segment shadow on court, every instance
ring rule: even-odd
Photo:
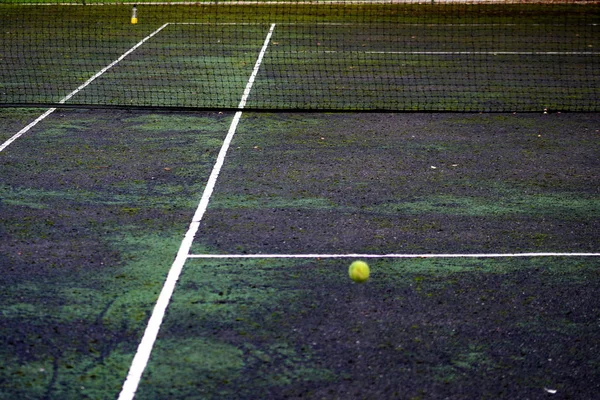
[[[372,279],[363,286],[346,277],[351,253],[387,254],[598,253],[599,241],[600,118],[597,114],[243,114],[192,248],[194,256],[318,255],[304,258],[190,258],[186,263],[135,398],[243,399],[258,398],[546,398],[593,398],[599,388],[598,332],[600,279],[598,257],[568,256],[540,257],[405,259],[371,258]],[[208,180],[234,114],[58,110],[0,153],[0,274],[2,321],[0,328],[0,398],[117,398],[154,305]],[[4,141],[38,115],[0,109],[1,136]]]

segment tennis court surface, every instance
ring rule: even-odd
[[[0,399],[423,399],[520,398],[592,399],[600,389],[600,214],[599,3],[567,1],[323,2],[116,3],[88,1],[84,4],[11,0],[1,4],[0,63]],[[348,265],[357,259],[370,263],[371,279],[360,285],[348,278]]]

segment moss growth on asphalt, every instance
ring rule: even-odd
[[[230,116],[184,116],[116,111],[58,111],[0,154],[3,181],[0,190],[0,212],[2,216],[0,254],[3,320],[0,335],[1,341],[0,398],[49,398],[74,399],[114,397],[119,391],[152,309],[183,237],[226,131]]]
[[[29,108],[0,108],[0,146],[35,119],[46,111],[45,109]]]
[[[534,398],[547,387],[589,398],[595,394],[600,371],[595,344],[600,275],[595,257],[528,257],[512,259],[370,259],[372,278],[364,285],[355,284],[346,276],[350,259],[191,259],[186,262],[137,396],[141,398],[382,398],[447,397],[468,393],[471,397]],[[279,253],[597,251],[597,143],[594,116],[432,115],[351,114],[321,115],[243,115],[192,249],[192,253]],[[71,399],[111,397],[118,393],[149,316],[197,204],[231,120],[231,114],[176,114],[115,111],[60,111],[1,153],[0,252],[2,304],[0,398],[26,397]],[[46,136],[45,123],[55,126]]]
[[[240,125],[205,218],[193,248],[206,245],[222,253],[313,252],[488,252],[594,250],[600,199],[594,189],[596,180],[598,142],[595,138],[594,117],[583,115],[421,115],[412,122],[398,115],[380,114],[315,114],[303,115],[246,115]]]
[[[590,303],[600,287],[596,261],[570,258],[478,259],[369,259],[373,275],[366,284],[354,284],[346,274],[351,259],[303,259],[191,260],[187,263],[172,301],[139,393],[140,398],[175,396],[186,398],[270,398],[331,396],[335,398],[382,397],[392,392],[408,399],[422,391],[448,396],[454,393],[483,393],[506,397],[511,393],[543,393],[543,387],[556,387],[564,391],[578,390],[593,391],[593,387],[571,378],[569,363],[588,358],[586,342],[595,335],[591,319],[599,310]],[[579,373],[590,378],[600,373],[592,364],[580,367]],[[561,300],[555,295],[569,293],[576,289],[579,296]],[[489,375],[498,377],[493,383]]]

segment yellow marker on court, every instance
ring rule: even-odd
[[[138,20],[137,15],[137,5],[134,5],[132,11],[131,24],[137,24]]]

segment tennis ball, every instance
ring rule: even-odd
[[[349,275],[352,280],[356,282],[361,283],[367,281],[369,277],[370,271],[369,267],[367,263],[363,261],[355,261],[350,264],[349,270]]]

